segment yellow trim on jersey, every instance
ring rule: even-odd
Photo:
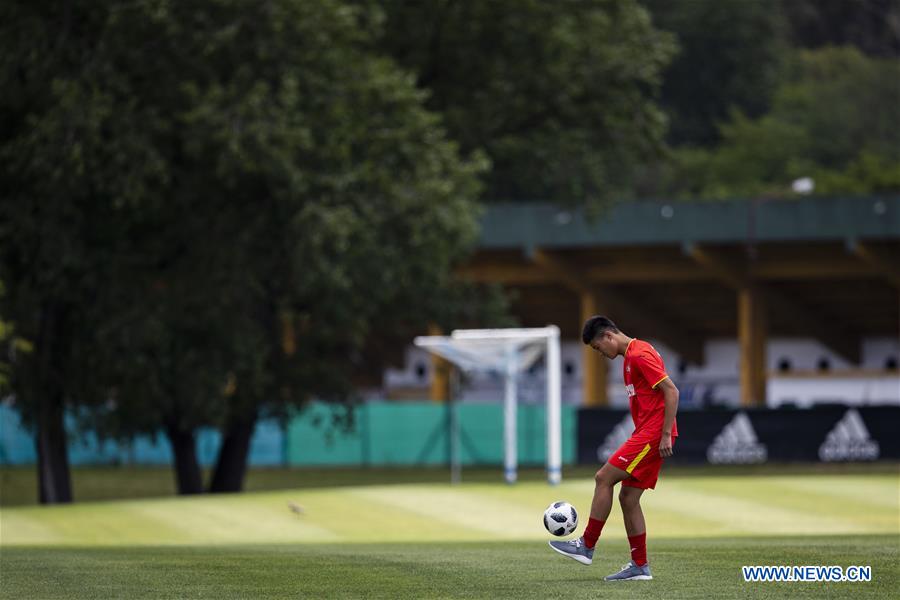
[[[648,442],[643,449],[628,466],[625,470],[630,474],[633,470],[649,451],[651,447]]]
[[[669,377],[670,376],[666,375],[650,387],[652,388],[650,389],[655,389],[660,383]]]
[[[626,356],[631,345],[637,338],[632,338],[629,342],[624,353],[623,352],[623,357]]]

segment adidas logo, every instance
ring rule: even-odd
[[[826,462],[837,461],[878,460],[880,453],[879,445],[877,441],[872,440],[863,420],[856,409],[850,408],[835,425],[819,448],[819,459]]]
[[[602,445],[598,446],[597,451],[597,455],[599,462],[604,463],[623,443],[629,439],[634,429],[633,421],[629,413],[623,418],[606,437]]]
[[[712,444],[707,450],[707,458],[710,463],[717,464],[737,464],[760,463],[765,462],[767,458],[767,447],[759,442],[749,417],[743,412],[739,412],[723,429],[714,440]]]

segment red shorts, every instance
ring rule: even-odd
[[[654,489],[659,475],[663,460],[659,453],[659,439],[649,442],[636,440],[631,438],[620,446],[618,450],[609,457],[607,462],[613,466],[625,471],[631,476],[622,481],[622,486],[644,489]],[[676,438],[673,436],[673,446]]]

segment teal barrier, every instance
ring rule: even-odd
[[[428,402],[375,402],[354,407],[348,428],[333,424],[334,416],[343,416],[347,408],[315,402],[290,420],[286,430],[273,419],[258,422],[251,444],[249,460],[250,466],[388,466],[447,465],[450,451],[449,421],[451,405]],[[70,437],[69,454],[71,465],[127,464],[138,465],[169,465],[172,460],[171,448],[164,435],[140,436],[128,443],[100,440],[92,432],[76,432],[74,420],[70,417],[67,421]],[[460,427],[460,457],[464,465],[501,465],[503,461],[503,413],[500,404],[456,404]],[[34,435],[24,427],[12,407],[0,404],[0,465],[27,465],[36,463]],[[543,406],[519,406],[517,420],[519,465],[540,466],[544,464],[546,453],[545,410]],[[574,464],[576,455],[576,407],[562,406],[562,459],[564,464]],[[203,428],[197,432],[197,458],[202,466],[212,466],[220,443],[219,431]]]
[[[347,408],[314,402],[290,421],[285,436],[287,464],[291,466],[317,466],[338,465],[345,466],[438,465],[447,464],[450,451],[449,427],[452,405],[429,402],[374,402],[353,407],[351,419],[342,425]],[[503,461],[503,410],[500,404],[456,404],[460,433],[460,457],[463,465],[501,465]],[[539,466],[544,464],[546,457],[545,407],[524,405],[517,410],[518,461],[521,466]],[[562,464],[574,464],[577,410],[574,406],[562,406]]]
[[[111,440],[101,440],[93,432],[78,432],[75,420],[71,414],[65,419],[69,436],[68,448],[70,464],[74,466],[89,465],[171,465],[173,457],[169,442],[163,434],[138,436],[129,442],[119,442]],[[10,406],[0,403],[0,465],[30,465],[36,463],[36,451],[33,433],[23,425],[17,412]],[[284,438],[281,424],[273,420],[262,420],[257,423],[250,445],[248,461],[251,466],[282,466],[284,462]],[[202,428],[197,431],[196,444],[198,461],[202,467],[209,467],[214,464],[221,441],[221,435],[216,429]]]

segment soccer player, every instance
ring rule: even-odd
[[[650,343],[624,335],[611,320],[603,316],[593,316],[584,323],[582,341],[610,359],[624,355],[623,376],[635,428],[630,438],[615,452],[595,475],[595,489],[588,523],[582,537],[576,540],[549,542],[552,549],[585,565],[591,564],[596,543],[611,510],[614,486],[621,481],[619,500],[631,549],[631,561],[617,573],[604,577],[608,581],[652,579],[646,551],[646,526],[639,500],[644,490],[655,488],[663,459],[672,456],[674,442],[677,435],[676,416],[679,392],[666,373],[662,358]]]

